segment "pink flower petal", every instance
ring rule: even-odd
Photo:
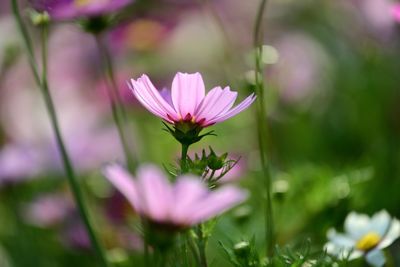
[[[209,219],[222,213],[240,203],[244,201],[247,197],[247,193],[244,191],[236,188],[232,186],[225,186],[225,187],[209,193],[207,197],[193,206],[191,210],[187,210],[188,215],[187,216],[191,218],[192,224],[196,224]]]
[[[165,112],[158,106],[156,102],[153,101],[151,97],[149,97],[147,93],[146,95],[146,90],[143,85],[143,84],[139,83],[132,79],[130,84],[129,85],[130,88],[134,95],[143,106],[149,111],[155,115],[164,119],[170,120],[166,115],[165,117]]]
[[[203,115],[199,116],[200,117],[205,117],[206,119],[206,123],[219,116],[225,113],[232,108],[233,105],[237,97],[237,92],[232,92],[229,87],[225,87],[222,91],[220,96],[219,97],[214,99],[213,104],[203,111]]]
[[[196,111],[195,112],[196,119],[200,120],[204,118],[208,112],[218,101],[223,94],[223,92],[222,88],[218,86],[209,91],[208,93],[199,105]]]
[[[400,4],[398,3],[396,4],[394,4],[391,9],[391,11],[392,15],[395,20],[395,21],[400,22]]]
[[[144,165],[138,169],[137,173],[138,179],[138,185],[140,192],[139,192],[145,213],[151,218],[156,221],[167,221],[169,217],[170,210],[173,204],[172,202],[173,200],[172,188],[168,181],[167,177],[156,167],[151,165]]]
[[[199,73],[190,74],[178,72],[175,77],[172,83],[172,87],[171,91],[172,97],[172,101],[176,111],[177,111],[181,118],[185,118],[186,115],[189,114],[193,116],[196,109],[204,97],[205,93],[205,86],[201,74]]]
[[[247,108],[255,101],[256,97],[253,93],[249,96],[234,108],[226,112],[226,113],[216,117],[208,123],[212,124],[214,123],[223,121],[228,119],[236,115],[241,112]]]
[[[188,217],[188,211],[192,210],[192,208],[208,194],[208,191],[205,184],[199,180],[199,177],[191,176],[192,175],[187,175],[179,178],[175,185],[174,190],[174,207],[172,211],[171,217],[173,218],[174,222],[178,222],[183,225],[190,225],[191,221]]]
[[[178,116],[176,112],[166,101],[159,93],[146,75],[142,75],[137,81],[131,80],[132,84],[131,88],[135,95],[138,99],[149,111],[158,116],[164,119],[169,120],[168,115],[172,118],[178,120]]]
[[[138,189],[133,177],[123,168],[115,163],[104,168],[103,173],[106,178],[125,196],[132,205],[137,212],[142,212],[142,207],[141,202],[138,193]]]

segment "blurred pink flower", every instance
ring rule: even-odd
[[[67,224],[63,230],[62,234],[61,239],[65,246],[72,248],[78,249],[78,250],[82,249],[86,249],[87,250],[91,248],[91,243],[88,235],[83,223],[75,219]]]
[[[214,191],[209,191],[206,185],[201,182],[199,178],[191,175],[185,175],[177,178],[177,182],[173,185],[169,183],[167,177],[156,167],[149,165],[142,166],[137,171],[137,181],[119,165],[110,165],[104,169],[104,174],[107,178],[118,190],[122,192],[138,213],[153,223],[169,225],[181,228],[185,228],[200,223],[218,215],[245,200],[247,196],[245,192],[232,186],[228,186],[222,187]]]
[[[390,35],[394,28],[395,24],[395,17],[391,13],[393,6],[393,0],[353,0],[355,7],[354,12],[360,12],[365,20],[367,28],[372,31],[379,36],[386,37]],[[344,2],[346,3],[349,1],[345,0]]]
[[[165,44],[164,40],[166,39],[172,27],[166,22],[151,18],[142,18],[135,20],[128,24],[122,25],[117,28],[110,33],[110,44],[113,49],[113,51],[117,50],[118,51],[125,52],[131,50],[138,52],[150,52],[155,50]]]
[[[190,74],[178,72],[173,80],[171,92],[166,91],[163,97],[151,82],[147,75],[143,75],[136,80],[132,79],[130,84],[132,92],[145,108],[155,115],[170,123],[189,122],[205,127],[224,121],[236,115],[250,106],[254,101],[256,97],[253,93],[236,106],[232,108],[237,96],[237,92],[232,92],[229,87],[222,88],[218,86],[214,88],[205,96],[205,86],[201,74],[199,73]]]
[[[42,196],[35,200],[31,203],[25,206],[24,211],[24,216],[27,221],[32,224],[41,227],[46,227],[62,223],[74,210],[73,203],[67,198],[61,195],[57,194],[51,194]]]
[[[392,6],[392,15],[395,20],[395,21],[400,22],[400,4],[398,3]]]
[[[33,147],[28,146],[11,144],[8,144],[0,150],[0,185],[11,184],[18,183],[40,173],[41,168],[44,166],[44,159],[42,155]]]
[[[221,184],[235,182],[239,180],[243,175],[245,171],[246,167],[246,163],[245,163],[243,158],[242,158],[224,175],[218,180],[218,183],[223,183]],[[215,176],[218,177],[221,173],[224,170],[222,169],[218,170],[217,169]]]
[[[69,153],[77,171],[82,172],[97,170],[103,163],[123,158],[122,148],[115,127],[106,123],[110,115],[108,104],[103,101],[93,89],[94,77],[92,70],[96,62],[96,58],[92,58],[92,50],[93,40],[72,26],[66,26],[55,28],[50,37],[49,51],[53,55],[49,59],[49,82],[63,136]],[[6,143],[0,147],[0,180],[6,180],[21,181],[49,170],[58,171],[62,169],[61,161],[43,102],[42,98],[29,73],[29,66],[23,57],[8,71],[0,85],[0,126],[5,136]]]
[[[117,11],[123,8],[132,3],[132,0],[29,0],[34,8],[40,11],[47,11],[52,18],[59,20],[66,20],[75,19],[81,17],[92,17],[104,15]]]
[[[279,53],[279,59],[277,63],[271,66],[271,82],[275,83],[279,91],[279,96],[284,102],[289,103],[306,104],[317,96],[324,93],[325,88],[329,87],[330,80],[330,76],[332,72],[332,63],[327,52],[319,42],[310,36],[300,33],[288,33],[279,38],[274,45]]]

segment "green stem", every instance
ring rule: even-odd
[[[149,248],[149,244],[148,243],[146,235],[144,238],[144,260],[145,266],[150,266]]]
[[[11,0],[12,11],[17,24],[19,30],[24,41],[27,52],[29,64],[36,83],[39,85],[41,84],[40,76],[36,66],[37,66],[34,55],[32,42],[30,38],[29,34],[25,26],[20,13],[18,4],[17,0]]]
[[[204,237],[203,229],[203,225],[201,224],[197,226],[197,232],[198,240],[197,244],[199,253],[199,262],[201,267],[206,267],[208,266],[206,254],[206,244],[207,240]]]
[[[181,158],[181,174],[188,172],[187,159],[187,155],[189,147],[189,145],[183,144],[182,143]]]
[[[42,79],[40,78],[38,68],[35,59],[32,43],[29,35],[20,13],[17,0],[11,0],[12,9],[27,50],[31,69],[37,84],[40,89],[43,96],[53,130],[54,132],[66,175],[68,179],[79,212],[85,226],[93,247],[102,266],[107,267],[108,265],[101,247],[98,241],[90,222],[86,208],[83,201],[83,196],[76,178],[74,170],[63,140],[55,110],[54,104],[49,90],[47,78],[47,27],[43,26],[41,37],[42,49],[42,64],[43,68]]]
[[[105,69],[104,75],[105,75],[107,83],[107,92],[110,103],[113,119],[118,131],[121,143],[125,156],[126,161],[130,171],[134,171],[136,167],[136,162],[130,151],[128,142],[125,134],[125,130],[122,124],[126,121],[127,117],[126,113],[118,87],[116,81],[114,69],[112,59],[109,51],[106,45],[103,41],[101,35],[95,35],[96,42],[101,56],[102,58]]]
[[[268,256],[273,254],[274,240],[274,230],[273,215],[271,191],[271,175],[267,160],[268,149],[266,140],[268,135],[267,126],[267,117],[265,103],[265,87],[262,75],[263,70],[261,58],[262,56],[262,45],[263,41],[262,24],[264,14],[267,0],[261,0],[256,19],[254,30],[255,65],[255,91],[257,95],[257,126],[259,150],[262,168],[264,176],[264,187],[266,200],[265,211],[265,235],[267,252]]]

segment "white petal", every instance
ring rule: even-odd
[[[355,212],[350,212],[352,213],[349,213],[345,220],[344,224],[344,228],[347,234],[351,236],[354,240],[358,240],[361,238],[371,230],[370,227],[370,219],[367,215],[361,214],[359,214]]]
[[[390,226],[390,227],[387,232],[383,239],[378,246],[379,249],[385,248],[391,245],[394,241],[400,237],[400,221],[396,219],[392,219]]]
[[[376,249],[375,249],[367,253],[366,257],[365,257],[367,262],[371,265],[375,267],[380,267],[384,265],[386,261],[386,259],[382,250]]]
[[[390,227],[392,218],[391,217],[385,210],[383,210],[379,212],[374,214],[370,221],[370,229],[372,232],[376,232],[378,234],[382,237],[386,234]]]
[[[329,229],[327,233],[327,236],[330,242],[334,244],[339,247],[342,247],[348,249],[354,248],[356,241],[349,236],[343,234],[337,233],[335,229]]]

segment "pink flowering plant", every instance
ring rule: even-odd
[[[80,18],[84,18],[95,17],[106,15],[120,10],[124,8],[130,4],[132,4],[132,0],[103,0],[99,1],[93,0],[30,0],[34,8],[40,11],[46,11],[53,19],[58,20],[72,20]]]
[[[275,1],[271,7],[277,7],[271,28],[288,20],[288,25],[280,25],[265,39],[264,29],[267,1],[107,0],[10,0],[9,9],[0,3],[0,30],[7,26],[0,43],[0,267],[50,266],[151,267],[284,267],[399,266],[398,245],[400,234],[398,192],[400,174],[398,80],[388,77],[400,69],[399,35],[400,5],[390,0],[347,0],[327,1],[315,8],[306,1],[297,1],[295,9],[285,1]],[[308,32],[293,28],[311,26]],[[307,235],[320,240],[304,240]],[[358,23],[366,21],[367,29]],[[292,101],[287,97],[288,85]],[[268,85],[263,81],[271,75]],[[353,210],[367,210],[368,214]],[[379,207],[380,212],[370,216]]]
[[[173,125],[173,129],[167,126],[167,128],[179,142],[185,145],[191,145],[210,133],[200,135],[202,129],[226,120],[238,114],[250,106],[256,98],[253,93],[240,103],[233,107],[239,93],[230,90],[229,85],[223,89],[219,86],[212,89],[206,94],[204,82],[200,73],[195,73],[191,74],[178,72],[175,76],[172,83],[171,91],[165,91],[162,95],[154,86],[147,75],[143,75],[136,80],[131,79],[130,83],[130,87],[133,93],[138,100],[146,109],[166,122]]]
[[[118,165],[107,166],[104,170],[104,174],[108,179],[130,202],[134,209],[143,219],[144,237],[147,242],[165,253],[165,247],[172,248],[171,239],[175,234],[192,228],[192,233],[196,238],[198,265],[206,264],[205,247],[213,224],[208,227],[204,223],[245,200],[247,195],[244,191],[229,185],[216,188],[216,181],[229,171],[238,162],[227,159],[227,153],[218,157],[211,147],[209,155],[203,150],[201,157],[196,154],[192,160],[188,155],[189,146],[199,141],[205,136],[212,133],[200,134],[202,129],[232,117],[249,107],[255,100],[254,93],[233,108],[238,92],[233,92],[228,88],[215,87],[206,96],[204,83],[200,73],[189,74],[185,73],[177,73],[173,81],[171,93],[165,91],[161,93],[157,90],[146,75],[136,80],[132,79],[130,83],[131,90],[140,103],[149,111],[163,120],[167,129],[183,147],[179,165],[168,172],[172,177],[173,185],[168,181],[168,177],[157,168],[150,165],[140,167],[137,171],[137,179],[133,178],[124,168]],[[215,171],[223,169],[219,177],[214,177]],[[159,235],[171,237],[159,240]],[[169,127],[166,123],[172,124],[173,128]]]

